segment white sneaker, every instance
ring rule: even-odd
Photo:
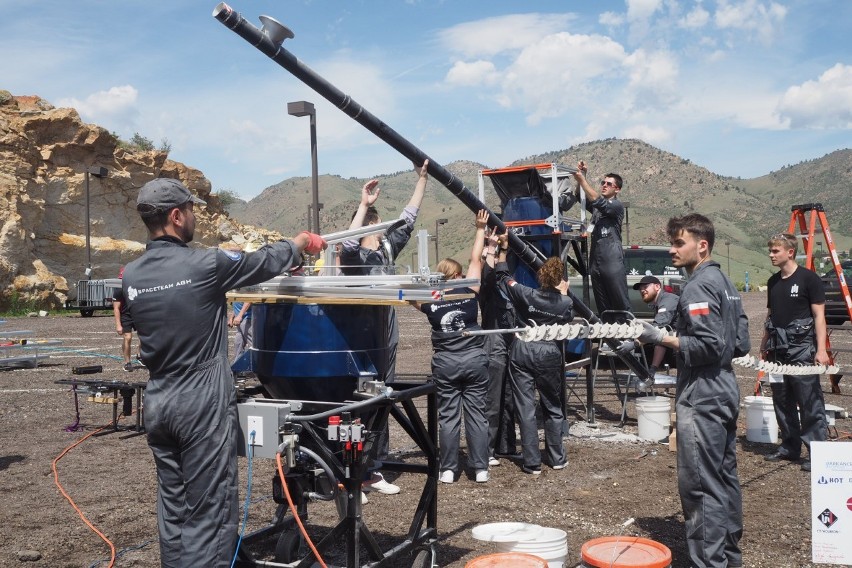
[[[440,482],[449,484],[454,482],[454,472],[450,470],[446,470],[441,473],[439,480]]]
[[[477,470],[475,474],[475,481],[478,483],[484,483],[489,481],[490,475],[488,470]]]
[[[491,456],[488,461],[488,465],[491,466],[498,466],[500,465],[500,461],[495,457]]]
[[[399,486],[393,484],[386,481],[381,473],[377,472],[373,472],[372,475],[371,480],[364,485],[370,490],[374,490],[386,495],[392,495],[400,493],[401,490]]]
[[[370,503],[366,494],[362,492],[361,495],[361,504],[364,505],[368,503]]]
[[[566,462],[561,464],[552,466],[552,469],[555,470],[561,470],[567,467],[568,463],[567,460]]]

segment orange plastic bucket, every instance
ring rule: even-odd
[[[475,558],[466,564],[464,568],[548,568],[548,562],[531,554],[512,552],[485,555]]]
[[[581,565],[585,568],[667,568],[671,567],[672,557],[670,549],[661,543],[645,538],[624,536],[618,537],[613,536],[594,539],[583,544],[581,548]]]

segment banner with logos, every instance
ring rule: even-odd
[[[852,443],[824,442],[812,442],[810,446],[811,470],[812,534],[812,562],[817,563],[843,565],[852,565]]]

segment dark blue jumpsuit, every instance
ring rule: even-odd
[[[679,298],[676,294],[667,292],[661,288],[652,306],[654,313],[653,324],[657,327],[670,327],[676,330]],[[647,361],[652,361],[654,352],[656,346],[652,345],[645,346]],[[666,353],[663,362],[667,361],[674,366],[676,366],[671,349],[666,349]]]
[[[514,413],[514,406],[511,389],[508,378],[508,355],[515,335],[505,333],[486,336],[486,351],[488,355],[488,367],[489,379],[486,414],[489,422],[489,454],[513,455],[517,452]],[[515,310],[508,298],[497,286],[496,269],[484,263],[482,269],[480,292],[480,301],[483,329],[509,329],[517,327]]]
[[[739,542],[742,532],[742,499],[737,470],[736,440],[740,393],[731,362],[732,358],[746,355],[750,348],[747,317],[743,310],[740,294],[714,261],[710,260],[699,265],[689,278],[679,298],[677,331],[679,340],[677,390],[676,394],[678,485],[684,515],[688,550],[692,566],[696,568],[742,567],[742,558]]]
[[[431,336],[433,348],[432,373],[437,388],[439,423],[439,452],[442,471],[460,472],[458,457],[462,414],[464,421],[469,465],[475,470],[488,470],[488,423],[485,412],[488,377],[488,360],[484,347],[486,339],[482,336],[462,336],[460,332],[464,330],[478,330],[478,299],[471,288],[450,290],[450,294],[474,294],[472,298],[421,304],[421,311],[426,314],[432,327]]]
[[[161,565],[165,567],[209,566],[226,567],[232,562],[238,534],[237,440],[238,430],[235,387],[228,359],[226,291],[269,280],[302,261],[291,242],[281,241],[246,254],[214,248],[189,248],[176,238],[162,237],[149,242],[145,254],[126,266],[122,280],[123,294],[139,337],[141,359],[151,373],[145,395],[145,423],[148,442],[155,459],[159,487],[157,505]]]
[[[544,422],[546,450],[549,466],[562,466],[567,460],[562,440],[564,416],[561,393],[564,379],[563,341],[547,341],[527,342],[515,339],[512,343],[509,360],[510,376],[516,414],[520,429],[524,466],[529,469],[539,469],[542,462],[535,413],[535,397],[537,389]],[[511,278],[508,265],[502,261],[496,267],[501,288],[515,306],[519,323],[530,325],[565,324],[573,319],[573,300],[554,289],[535,289],[522,285]]]
[[[613,315],[601,315],[606,311],[612,310],[623,311],[631,311],[627,285],[621,236],[622,223],[625,215],[624,205],[616,196],[609,199],[599,196],[596,200],[586,202],[586,209],[593,214],[590,224],[592,228],[590,238],[589,274],[598,312],[604,321],[614,321],[619,318]],[[560,210],[565,211],[578,201],[577,193],[569,192],[562,195],[559,206]]]

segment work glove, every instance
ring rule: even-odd
[[[638,339],[641,343],[646,344],[651,343],[658,344],[662,341],[666,334],[665,330],[661,328],[658,328],[652,324],[644,320],[640,320],[643,328],[643,330]]]
[[[626,340],[617,345],[616,352],[620,355],[625,355],[629,353],[632,353],[635,347],[635,343],[634,340]]]
[[[326,249],[328,245],[320,235],[314,234],[304,230],[300,235],[306,235],[308,238],[308,243],[304,250],[306,253],[313,255],[317,254]]]

